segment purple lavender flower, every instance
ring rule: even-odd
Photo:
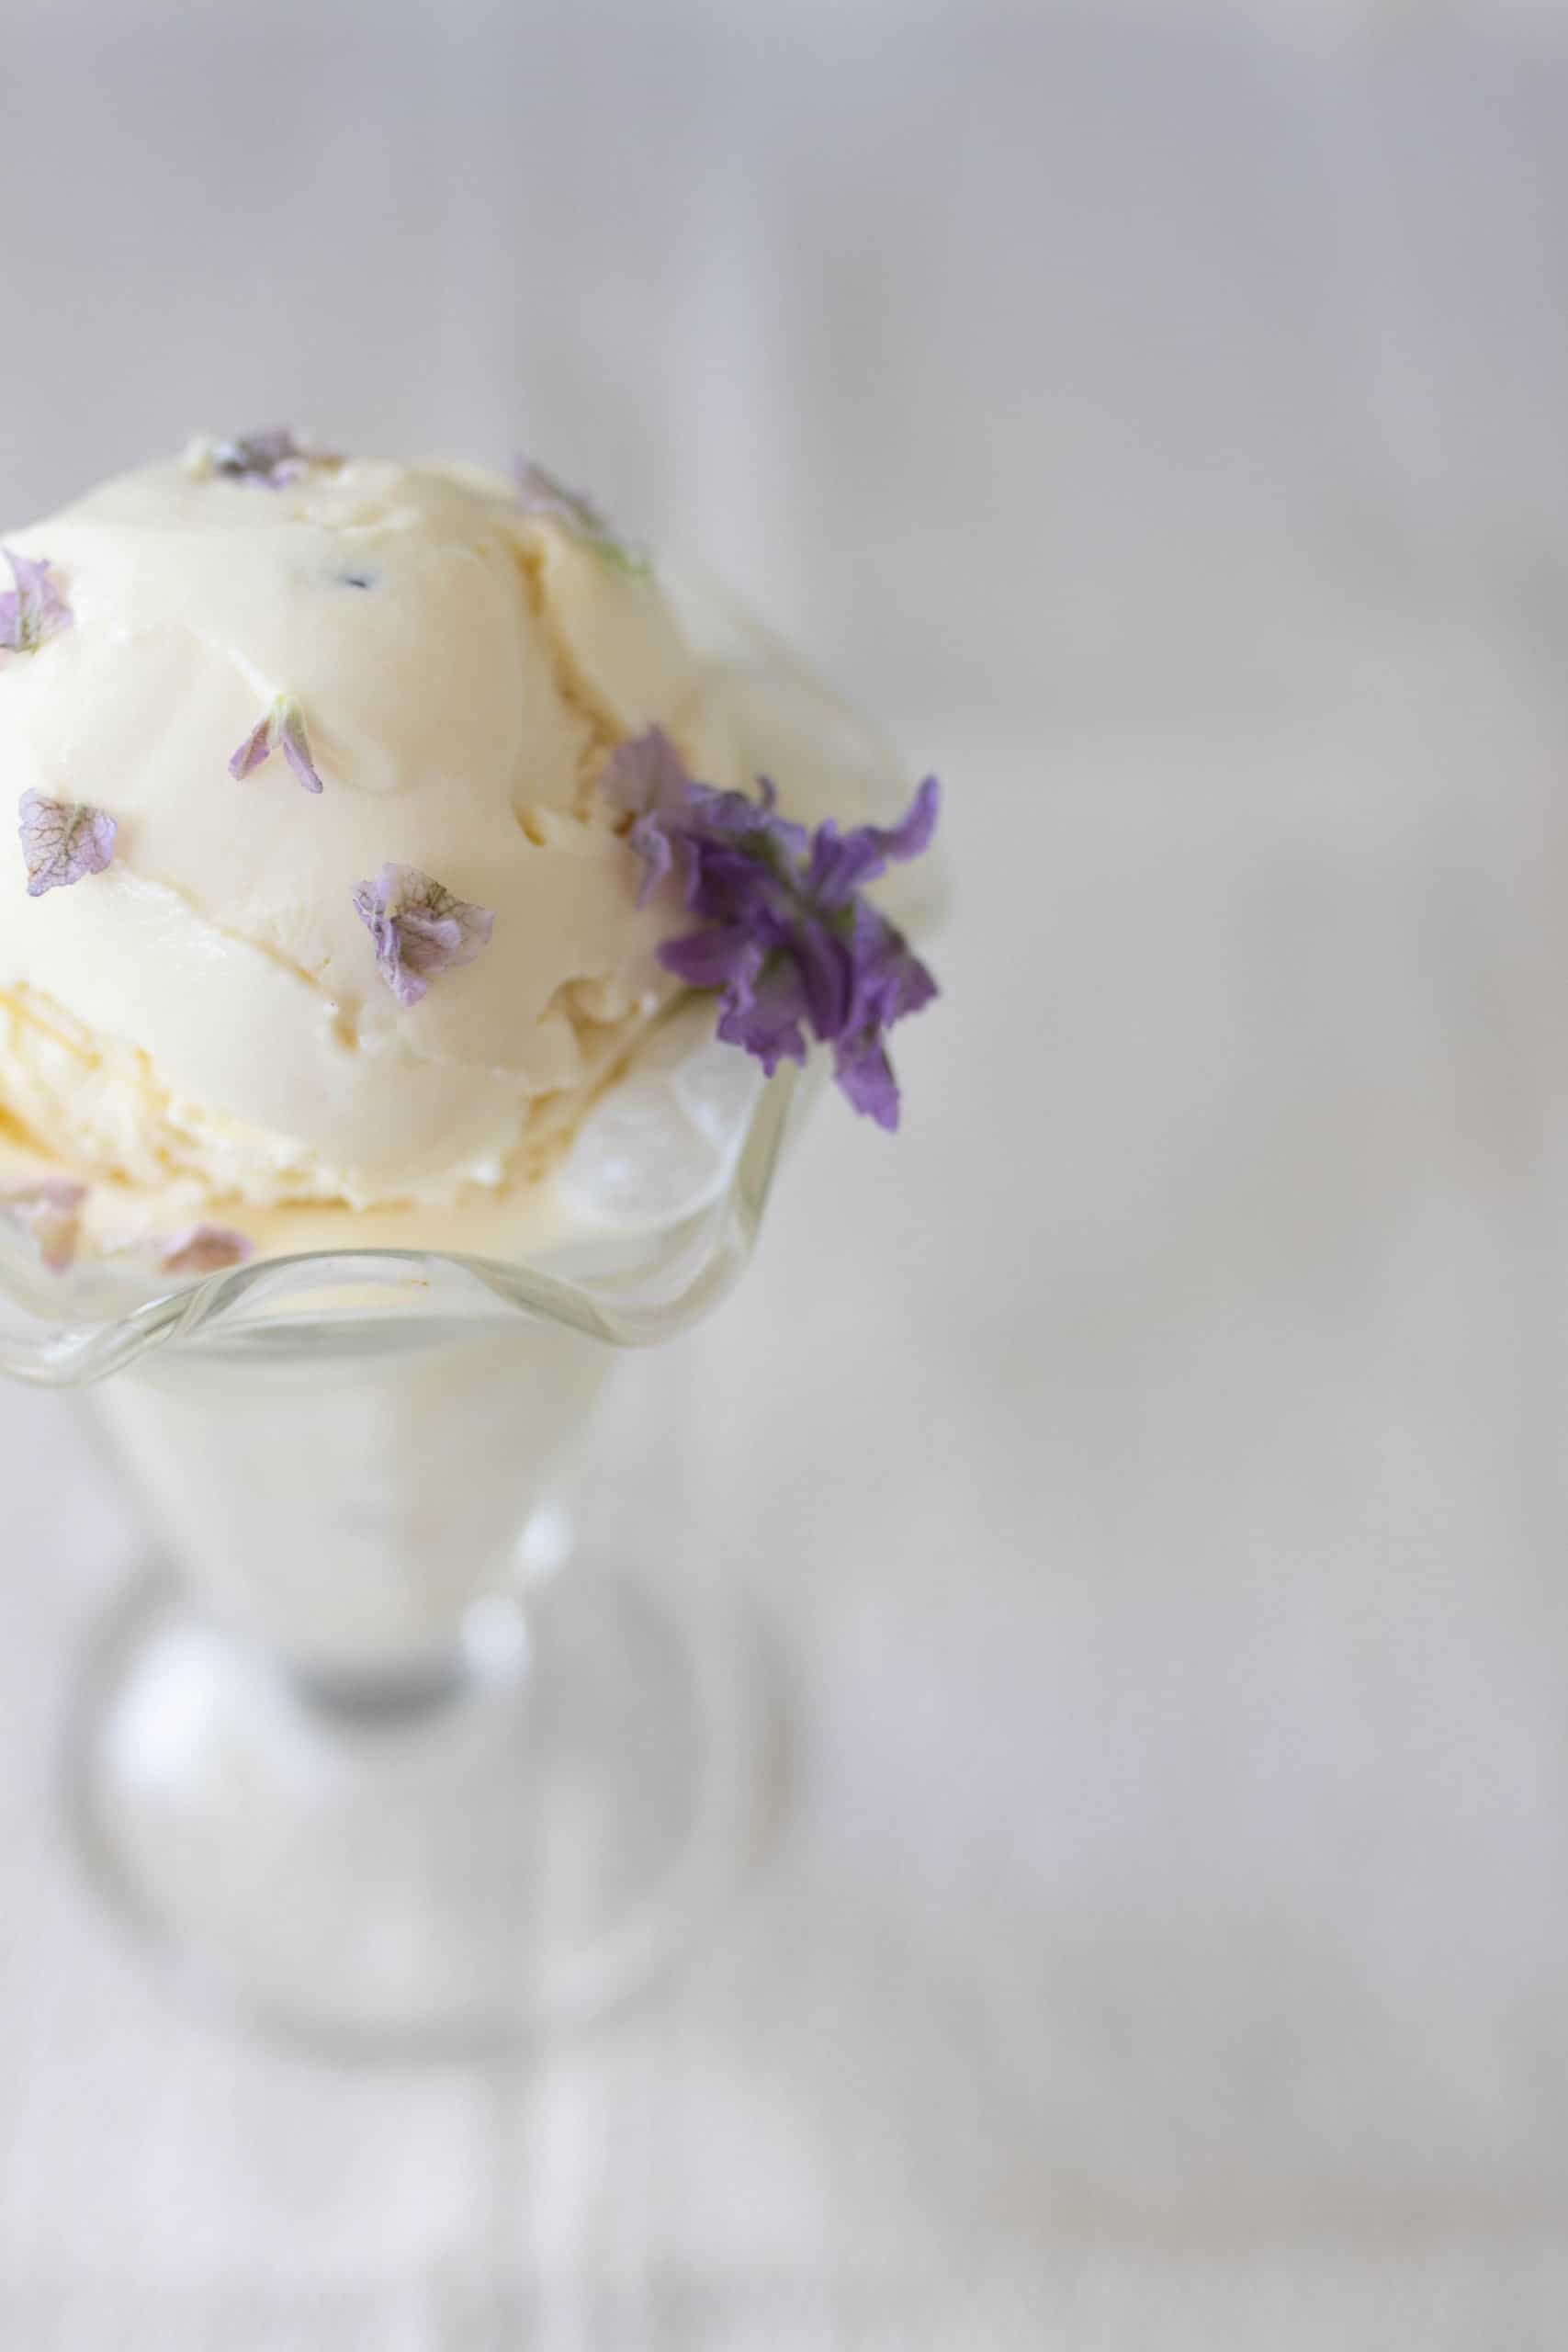
[[[91,805],[53,800],[32,789],[23,794],[19,805],[19,834],[28,874],[28,895],[38,898],[54,888],[68,887],[106,869],[113,859],[118,833],[116,819]]]
[[[936,982],[900,933],[860,892],[889,866],[924,852],[935,832],[941,790],[934,776],[922,782],[905,818],[894,828],[860,827],[842,833],[830,819],[813,834],[777,815],[774,787],[761,778],[759,799],[694,783],[661,730],[652,729],[612,755],[603,780],[610,799],[636,818],[627,839],[645,864],[639,904],[673,871],[680,870],[685,904],[701,924],[660,948],[660,961],[690,988],[720,993],[719,1037],[754,1054],[771,1076],[783,1059],[804,1062],[810,1035],[833,1046],[836,1080],[854,1107],[891,1129],[898,1124],[899,1096],[884,1042],[886,1030],[936,996]]]
[[[431,979],[446,971],[472,964],[491,940],[494,920],[492,912],[465,901],[417,869],[389,862],[376,881],[362,883],[355,892],[355,908],[372,934],[380,974],[401,1005],[412,1008],[425,996]]]
[[[310,793],[319,794],[323,790],[322,780],[314,767],[300,707],[292,697],[279,695],[230,759],[229,771],[237,780],[245,778],[280,749],[300,784]]]
[[[49,577],[52,565],[46,560],[31,560],[7,548],[0,548],[14,580],[14,589],[0,594],[0,650],[17,652],[32,652],[48,639],[73,625],[73,611]]]
[[[583,493],[570,490],[545,469],[528,458],[518,458],[515,469],[521,501],[526,513],[560,524],[570,534],[626,571],[644,573],[649,567],[646,555],[621,540],[604,513]]]
[[[280,489],[302,478],[311,466],[337,466],[344,461],[335,454],[310,450],[299,444],[289,427],[261,431],[218,443],[210,448],[209,460],[213,473],[224,479],[252,486]]]
[[[0,1207],[31,1238],[47,1270],[62,1275],[73,1266],[80,1241],[81,1212],[88,1195],[85,1186],[62,1180],[47,1180],[0,1193]]]
[[[246,1237],[231,1229],[199,1224],[167,1238],[158,1248],[159,1271],[168,1275],[206,1275],[243,1264],[254,1255],[254,1246]]]

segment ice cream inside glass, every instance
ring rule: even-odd
[[[919,914],[897,828],[909,788],[880,741],[724,601],[618,543],[597,513],[545,475],[313,455],[276,434],[210,444],[112,481],[39,525],[0,536],[0,765],[18,807],[14,873],[0,852],[0,1241],[5,1365],[20,1378],[84,1388],[146,1509],[159,1563],[106,1629],[73,1747],[72,1803],[103,1883],[171,1964],[256,2017],[346,2046],[407,2048],[480,2042],[604,2007],[671,1956],[737,1858],[754,1716],[720,1611],[645,1562],[568,1564],[572,1459],[618,1350],[668,1337],[714,1303],[747,1258],[783,1140],[827,1054],[796,1069],[799,1023],[832,1045],[844,1089],[884,1116],[878,1024],[923,1001],[886,910]],[[776,783],[777,819],[734,799]]]

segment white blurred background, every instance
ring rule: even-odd
[[[189,2024],[127,1972],[73,1874],[49,1803],[50,1748],[82,1630],[135,1556],[136,1534],[62,1407],[21,1393],[0,1401],[8,1638],[0,1656],[0,2341],[33,2352],[660,2346],[677,2352],[1556,2349],[1568,2324],[1568,16],[1554,0],[1131,6],[1128,0],[686,0],[653,6],[0,0],[0,519],[15,524],[186,434],[299,419],[343,445],[544,458],[646,532],[695,547],[948,780],[958,913],[939,951],[946,1001],[900,1037],[910,1115],[896,1145],[824,1112],[744,1292],[707,1331],[626,1374],[588,1506],[594,1540],[734,1558],[786,1645],[801,1724],[796,1783],[771,1869],[677,1995],[602,2036],[500,2075],[321,2075]]]

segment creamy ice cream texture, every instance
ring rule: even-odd
[[[118,826],[110,869],[37,899],[0,891],[0,1104],[11,1147],[118,1192],[107,1216],[231,1213],[237,1223],[308,1211],[340,1216],[491,1205],[539,1191],[593,1093],[614,1076],[678,989],[654,958],[669,911],[636,905],[640,867],[596,784],[613,747],[657,721],[700,775],[741,784],[784,734],[798,678],[760,695],[757,669],[730,676],[691,647],[656,572],[618,564],[558,518],[527,510],[508,481],[471,469],[359,459],[310,466],[280,488],[223,479],[198,457],[118,478],[42,524],[0,535],[23,556],[49,560],[74,623],[35,652],[0,653],[0,766],[9,793],[105,808]],[[490,944],[410,1008],[386,987],[354,894],[390,862],[419,870],[495,916]],[[279,695],[298,703],[324,790],[309,797],[279,754],[234,781],[229,759]],[[807,819],[845,803],[844,763],[826,743],[820,771],[780,775],[787,807]]]

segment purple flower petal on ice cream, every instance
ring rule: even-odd
[[[47,1180],[0,1193],[0,1207],[30,1236],[47,1270],[62,1275],[73,1263],[80,1239],[81,1212],[88,1194],[85,1185],[62,1180]]]
[[[866,900],[855,900],[850,941],[851,986],[842,1025],[834,1041],[835,1080],[853,1106],[890,1131],[899,1125],[900,1092],[884,1043],[886,1032],[897,1022],[922,1009],[940,993],[934,978],[894,925]]]
[[[940,808],[940,785],[932,775],[922,782],[904,819],[891,829],[863,825],[840,835],[832,820],[828,820],[817,830],[806,881],[807,895],[826,912],[847,906],[854,894],[885,873],[889,864],[908,860],[927,849],[933,835]]]
[[[592,547],[598,553],[626,571],[643,573],[649,568],[646,555],[621,540],[608,519],[593,502],[581,492],[570,490],[543,467],[527,458],[518,458],[515,470],[521,502],[527,514],[558,523],[572,537]]]
[[[246,778],[269,757],[274,747],[275,720],[273,711],[268,710],[231,757],[228,763],[230,774],[239,781]]]
[[[720,792],[694,781],[673,742],[657,724],[612,752],[599,778],[599,789],[611,805],[636,815],[627,841],[645,865],[637,903],[644,906],[677,863],[683,872],[687,902],[695,908],[701,892],[695,860],[710,866],[728,841],[741,864],[731,870],[763,885],[756,854],[769,847],[785,861],[804,851],[807,838],[803,829],[775,817],[775,788],[761,778],[761,806],[739,792]]]
[[[309,791],[319,794],[323,790],[322,780],[314,766],[301,713],[298,703],[290,700],[280,704],[277,736],[279,748],[299,782]]]
[[[213,474],[230,481],[278,490],[301,478],[312,466],[335,467],[344,461],[338,454],[314,451],[299,443],[289,427],[265,430],[211,445],[202,451]]]
[[[862,899],[854,907],[850,944],[852,961],[852,987],[844,1025],[849,1032],[871,1023],[886,1028],[922,1009],[940,993],[934,977],[910,948],[903,934],[876,909]]]
[[[791,933],[790,944],[794,962],[798,969],[813,1030],[819,1038],[830,1039],[844,1034],[854,988],[854,963],[851,945],[824,922],[798,921]]]
[[[159,1246],[159,1271],[169,1275],[206,1275],[243,1264],[254,1255],[254,1246],[246,1237],[231,1229],[200,1224],[171,1236]]]
[[[676,819],[689,814],[693,781],[673,742],[662,728],[652,724],[642,733],[617,745],[607,759],[599,779],[599,789],[613,805],[633,815],[653,813]]]
[[[627,839],[645,865],[637,904],[644,907],[669,874],[673,862],[672,836],[688,813],[692,782],[674,743],[657,724],[615,749],[601,773],[598,788],[612,806],[636,818]]]
[[[639,909],[645,906],[670,875],[673,865],[674,850],[671,833],[652,811],[637,819],[627,837],[629,845],[643,861],[644,869],[636,901]]]
[[[700,990],[725,989],[749,995],[767,952],[743,922],[706,927],[664,943],[658,951],[660,964],[690,988]]]
[[[299,781],[309,791],[319,795],[323,789],[322,780],[314,766],[300,707],[291,696],[279,695],[228,761],[229,771],[238,781],[247,777],[276,751],[281,751]]]
[[[608,518],[586,494],[571,490],[536,461],[524,458],[518,459],[516,469],[519,494],[527,512],[558,520],[581,535],[599,538],[610,533]]]
[[[890,1132],[897,1129],[900,1113],[899,1091],[880,1034],[869,1030],[854,1040],[840,1040],[834,1047],[834,1080],[853,1107]]]
[[[113,858],[118,833],[116,819],[90,805],[52,800],[34,789],[23,794],[19,806],[19,834],[28,874],[28,895],[38,898],[54,888],[68,887],[106,869]]]
[[[14,589],[0,594],[0,650],[28,653],[72,625],[73,613],[49,576],[52,567],[47,560],[29,560],[9,549],[0,548],[13,578]]]
[[[761,775],[757,780],[760,801],[737,790],[720,790],[696,783],[690,789],[690,820],[710,846],[725,843],[751,859],[762,858],[780,874],[796,879],[795,870],[808,849],[810,838],[805,827],[776,814],[778,795],[771,779]]]
[[[798,968],[786,956],[771,958],[751,985],[728,989],[724,996],[716,1034],[722,1041],[739,1046],[761,1062],[767,1076],[773,1077],[783,1058],[804,1064],[807,1051],[808,1008]]]
[[[389,862],[376,881],[362,883],[355,892],[355,908],[372,934],[380,975],[401,1004],[410,1008],[421,1002],[432,979],[444,972],[473,963],[490,941],[495,918],[491,911],[461,899],[420,870]]]

